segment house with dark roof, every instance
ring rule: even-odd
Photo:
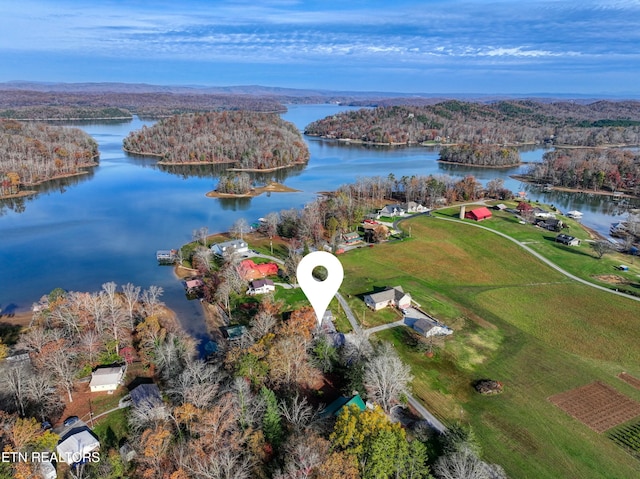
[[[241,339],[243,335],[247,333],[247,328],[242,325],[236,325],[234,326],[227,326],[221,328],[223,334],[228,340],[233,341]]]
[[[134,407],[139,408],[151,409],[151,408],[163,405],[163,402],[160,391],[157,385],[152,383],[146,384],[147,383],[139,385],[130,391],[130,395],[131,401]]]
[[[391,204],[387,205],[380,210],[379,213],[380,216],[394,217],[399,216],[405,216],[405,210],[402,205],[398,204]]]
[[[477,221],[481,221],[492,217],[491,211],[486,207],[481,207],[466,212],[464,215],[464,218],[473,220]]]
[[[580,239],[574,237],[566,234],[558,234],[555,239],[555,241],[568,246],[577,246],[581,243]]]
[[[408,308],[411,304],[411,298],[410,294],[404,292],[402,286],[397,286],[392,288],[388,288],[382,291],[364,296],[364,300],[368,307],[375,311],[382,309],[388,306],[392,306],[401,309]]]
[[[260,279],[258,280],[250,281],[249,288],[246,293],[248,295],[264,294],[275,291],[275,285],[273,281],[269,279]]]

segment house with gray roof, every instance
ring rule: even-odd
[[[375,311],[382,309],[388,306],[392,306],[402,310],[411,306],[411,297],[409,293],[405,293],[400,285],[392,288],[390,287],[382,291],[364,296],[364,300],[368,307]]]

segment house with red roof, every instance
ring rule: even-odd
[[[480,207],[469,211],[464,214],[465,219],[471,219],[477,221],[481,221],[492,217],[491,211],[486,207]]]
[[[256,264],[250,258],[239,263],[239,272],[242,278],[247,281],[251,281],[268,276],[277,275],[278,271],[278,266],[275,262]]]

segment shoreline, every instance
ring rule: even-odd
[[[272,182],[263,187],[253,188],[247,193],[238,194],[232,193],[222,193],[215,190],[207,192],[205,196],[212,198],[251,198],[256,197],[264,193],[284,193],[301,192],[297,190],[276,182]]]
[[[67,178],[71,178],[84,175],[89,174],[89,171],[83,170],[68,174],[58,175],[32,183],[23,183],[24,186],[29,187],[37,186],[42,185],[48,182]],[[40,193],[36,190],[25,190],[19,192],[15,194],[2,196],[0,194],[0,200],[25,197],[32,196]],[[79,165],[78,168],[94,168],[100,165],[96,163],[92,165]]]
[[[458,165],[462,166],[479,168],[492,169],[500,169],[515,168],[523,165],[525,163],[521,162],[516,164],[499,166],[489,165],[479,165],[471,163],[466,163],[451,161],[447,161],[439,159],[435,161],[439,162],[438,163]]]
[[[607,196],[619,198],[636,199],[640,198],[640,197],[621,192],[617,193],[601,190],[597,190],[599,191],[557,186],[546,186],[535,182],[523,175],[510,175],[511,178],[518,180],[522,182],[543,188],[548,188],[555,191],[574,193],[591,194],[602,196]]]

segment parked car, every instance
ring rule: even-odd
[[[44,421],[41,423],[41,427],[43,431],[46,431],[52,429],[52,424],[48,421]]]
[[[79,421],[79,420],[78,416],[71,416],[64,420],[63,425],[66,427],[68,427],[74,424]]]

